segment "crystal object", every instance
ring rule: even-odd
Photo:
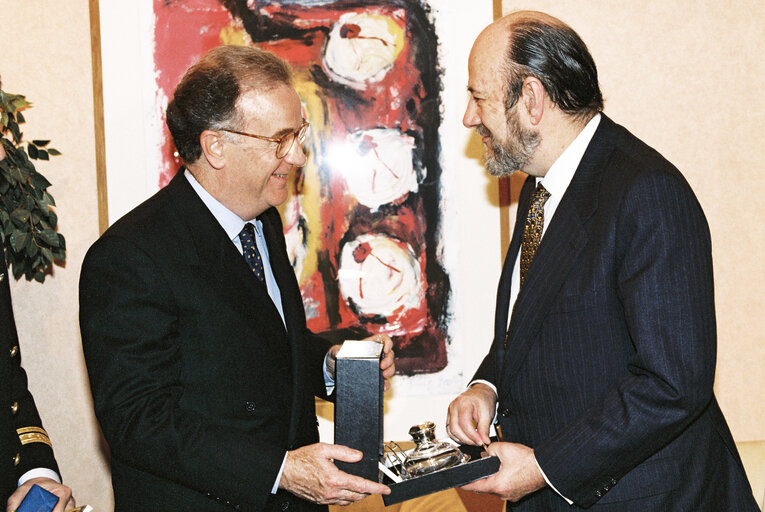
[[[411,427],[409,433],[417,446],[407,455],[403,465],[405,474],[410,478],[427,474],[468,461],[469,457],[461,452],[457,447],[450,443],[437,441],[435,437],[435,425],[432,421]]]

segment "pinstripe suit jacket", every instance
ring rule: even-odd
[[[710,235],[704,214],[686,180],[667,160],[604,115],[542,240],[517,300],[509,329],[507,348],[503,346],[508,320],[511,276],[535,179],[527,179],[520,196],[518,216],[499,285],[493,346],[474,377],[494,383],[498,390],[498,418],[505,440],[532,446],[540,466],[554,486],[580,508],[626,512],[656,510],[679,512],[757,511],[757,507],[732,438],[713,393],[716,352],[716,334]],[[573,510],[547,487],[514,505],[512,510],[537,511]]]

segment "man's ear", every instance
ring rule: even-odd
[[[522,87],[521,98],[528,114],[530,120],[532,124],[537,125],[541,121],[545,108],[545,99],[547,95],[543,85],[539,79],[533,76],[529,76],[524,79]]]
[[[224,144],[220,132],[212,130],[205,130],[200,135],[200,144],[204,156],[211,167],[215,169],[221,169],[225,164],[225,159]]]

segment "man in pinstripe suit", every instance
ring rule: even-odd
[[[476,445],[489,442],[489,426],[495,416],[500,441],[490,444],[487,451],[501,458],[499,473],[465,487],[469,490],[492,493],[514,503],[513,510],[532,511],[608,510],[619,511],[758,511],[730,432],[713,393],[716,339],[710,235],[704,214],[687,182],[672,164],[603,114],[595,65],[584,43],[572,29],[555,18],[536,12],[517,12],[487,27],[474,43],[469,62],[469,89],[471,97],[463,122],[483,136],[488,171],[500,177],[518,169],[530,174],[520,194],[518,217],[499,284],[493,344],[468,389],[450,404],[446,429],[456,441]]]

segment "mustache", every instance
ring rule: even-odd
[[[481,123],[476,129],[476,133],[482,137],[492,136],[491,132],[483,125]]]

